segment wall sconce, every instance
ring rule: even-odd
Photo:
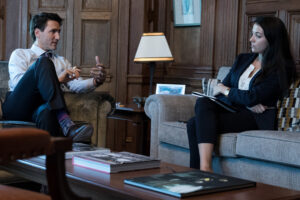
[[[155,68],[156,62],[170,62],[174,61],[174,59],[172,55],[165,36],[164,33],[158,32],[154,33],[143,33],[134,59],[134,62],[139,63],[149,63],[150,69],[150,80],[149,97],[152,93],[152,85]]]

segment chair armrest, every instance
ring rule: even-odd
[[[9,129],[0,129],[0,163],[3,163],[19,159],[27,158],[43,154],[45,154],[49,151],[50,141],[50,136],[48,132],[34,128],[11,128]]]
[[[48,132],[40,129],[34,128],[22,127],[24,128],[18,128],[0,129],[0,163],[4,163],[18,159],[23,159],[33,157],[39,155],[45,154],[50,155],[56,153],[64,153],[72,149],[72,140],[68,138],[59,137],[55,138],[50,136]]]
[[[197,97],[190,95],[167,95],[155,94],[147,98],[144,109],[147,116],[153,120],[157,117],[160,122],[167,121],[186,121],[192,117],[194,116],[194,107]]]
[[[186,121],[190,118],[194,116],[194,107],[197,97],[190,95],[162,95],[156,94],[148,97],[145,103],[144,109],[146,114],[151,120],[151,133],[150,156],[154,158],[158,158],[158,148],[159,142],[158,131],[160,123],[167,121]]]
[[[49,133],[43,130],[35,128],[11,128],[7,129],[0,129],[0,163],[2,164],[19,159],[22,159],[32,157],[43,154],[47,154],[46,161],[46,168],[47,180],[49,192],[51,199],[56,200],[61,199],[84,200],[91,199],[89,198],[84,198],[76,195],[70,188],[67,182],[66,176],[65,163],[65,152],[72,149],[72,140],[69,138],[55,138],[51,137]]]
[[[77,121],[84,121],[88,122],[92,124],[94,128],[94,133],[92,137],[92,144],[98,146],[105,147],[106,135],[106,118],[109,113],[113,110],[115,106],[115,102],[113,97],[106,93],[95,92],[85,93],[74,93],[66,92],[64,95],[68,109],[69,109],[72,120]]]

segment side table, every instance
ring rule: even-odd
[[[149,155],[150,149],[150,127],[148,126],[150,119],[146,115],[143,107],[139,107],[135,104],[124,104],[126,105],[116,106],[115,111],[111,114],[107,116],[108,120],[108,126],[107,143],[107,147],[112,150],[121,151],[127,151],[140,154]]]

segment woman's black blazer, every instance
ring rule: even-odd
[[[249,85],[249,90],[239,90],[238,85],[239,79],[242,74],[258,55],[258,54],[249,53],[247,54],[240,54],[236,59],[229,73],[225,78],[222,83],[226,86],[230,87],[230,91],[227,98],[221,94],[218,98],[232,105],[234,105],[242,109],[260,104],[274,108],[266,110],[263,114],[253,114],[257,119],[258,124],[260,129],[274,129],[276,126],[276,115],[277,111],[276,106],[278,100],[280,96],[280,88],[279,79],[276,70],[266,75],[264,79],[256,82],[257,77],[261,74],[261,71],[255,74]]]

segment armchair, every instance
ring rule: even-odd
[[[33,199],[37,200],[41,199],[54,200],[79,200],[90,199],[88,198],[83,198],[78,196],[72,192],[67,183],[65,172],[65,163],[64,165],[65,152],[72,149],[72,140],[65,138],[56,138],[52,137],[45,131],[34,128],[12,128],[8,129],[0,129],[0,164],[4,164],[19,159],[24,159],[43,154],[46,154],[46,171],[49,193],[49,195],[42,194],[12,187],[3,185],[0,185],[0,200],[15,199]]]
[[[105,147],[106,143],[106,116],[115,106],[113,97],[106,93],[95,92],[87,93],[82,93],[78,94],[69,92],[65,92],[64,96],[66,103],[71,115],[71,118],[75,121],[86,121],[92,124],[94,128],[94,133],[92,137],[92,144],[101,147]],[[8,67],[8,61],[0,61],[0,101],[4,99],[6,94],[8,90],[8,82],[9,78]],[[2,120],[2,111],[0,105],[0,124],[17,124],[21,126],[35,126],[35,123],[23,122],[15,122]]]

